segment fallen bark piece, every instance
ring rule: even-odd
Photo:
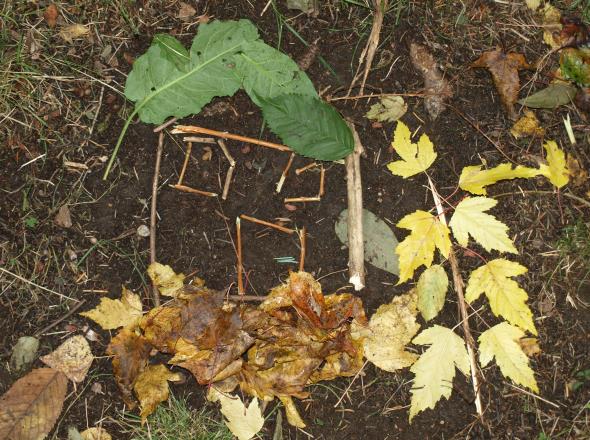
[[[431,119],[435,120],[444,109],[444,105],[445,101],[453,96],[453,90],[448,82],[440,71],[434,58],[424,46],[414,43],[410,44],[410,55],[413,65],[422,75],[424,79],[424,91],[426,95],[424,102],[425,107]]]

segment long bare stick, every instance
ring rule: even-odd
[[[155,167],[152,185],[151,212],[150,215],[150,263],[152,264],[156,262],[156,233],[157,211],[157,194],[161,161],[163,149],[164,136],[164,132],[160,131],[159,133]],[[160,306],[160,297],[158,289],[155,284],[152,283],[152,297],[154,304],[156,307]]]
[[[244,289],[242,275],[243,271],[242,262],[242,254],[241,231],[241,222],[239,216],[236,219],[236,231],[237,239],[236,237],[237,264],[237,275],[238,281],[237,279],[238,289],[238,295],[244,295]]]
[[[230,133],[213,130],[196,126],[186,126],[178,125],[170,132],[174,134],[185,134],[189,133],[200,134],[207,134],[225,139],[229,139],[241,141],[282,151],[291,152],[292,150],[287,146],[257,139],[234,134]]]
[[[353,124],[349,123],[348,124],[352,131],[355,145],[353,152],[345,158],[347,177],[348,217],[347,221],[348,227],[349,264],[349,281],[354,287],[356,291],[363,289],[365,285],[364,252],[363,223],[362,224],[363,214],[362,183],[361,179],[360,158],[363,148],[358,135]]]
[[[483,420],[483,410],[477,366],[475,352],[475,343],[469,325],[469,317],[463,291],[464,283],[461,276],[457,260],[453,247],[451,247],[448,259],[451,267],[453,278],[454,287],[458,298],[458,304],[462,322],[461,322],[463,330],[470,361],[472,384],[474,390],[476,411],[479,417]],[[447,224],[442,204],[439,196],[429,176],[429,185],[436,206],[439,219],[443,224]]]

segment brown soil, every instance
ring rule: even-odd
[[[102,181],[103,157],[109,155],[122,127],[121,107],[128,113],[131,105],[107,86],[79,75],[72,82],[43,85],[78,114],[102,101],[90,142],[86,141],[93,118],[86,115],[75,125],[59,100],[38,111],[48,126],[29,129],[10,123],[0,153],[0,265],[32,281],[93,306],[104,291],[117,298],[122,284],[145,294],[145,306],[150,306],[144,272],[149,259],[148,239],[137,237],[137,227],[149,224],[149,206],[157,140],[152,127],[137,121],[129,130],[109,180]],[[469,379],[458,375],[451,398],[417,416],[410,426],[407,414],[412,376],[406,369],[393,375],[368,366],[361,377],[312,386],[311,398],[297,404],[308,425],[306,432],[319,439],[437,439],[441,438],[502,439],[571,438],[584,438],[582,407],[590,396],[588,384],[575,393],[567,388],[577,371],[588,369],[590,316],[584,302],[590,300],[590,288],[575,265],[570,272],[561,269],[555,244],[565,226],[588,214],[588,206],[569,198],[556,196],[544,179],[497,184],[489,193],[502,195],[494,214],[509,225],[521,254],[515,258],[530,269],[520,281],[529,294],[543,352],[532,360],[543,400],[534,398],[508,384],[495,366],[485,368],[484,399],[486,424],[477,422]],[[425,44],[441,64],[456,93],[438,120],[431,122],[419,97],[406,98],[410,109],[403,121],[429,135],[439,155],[431,174],[443,196],[454,192],[462,166],[486,162],[492,166],[505,161],[496,147],[517,163],[532,164],[543,154],[541,140],[514,140],[508,132],[512,122],[506,117],[487,71],[469,69],[469,63],[495,45],[524,53],[529,61],[540,59],[546,52],[538,28],[516,25],[533,22],[531,13],[521,6],[487,2],[410,2],[397,21],[395,12],[386,15],[379,54],[390,50],[397,61],[388,77],[391,62],[372,71],[368,81],[370,92],[419,92],[423,81],[409,61],[408,44],[414,41]],[[238,164],[228,201],[181,193],[167,186],[176,182],[185,155],[181,138],[166,134],[158,197],[157,260],[206,280],[209,287],[225,290],[236,281],[233,241],[233,219],[243,213],[263,219],[290,218],[292,226],[308,228],[306,269],[319,278],[326,293],[347,286],[347,252],[333,233],[334,221],[347,204],[344,166],[326,163],[326,194],[319,203],[298,204],[295,212],[287,209],[282,198],[317,194],[319,173],[290,174],[280,196],[273,191],[289,155],[229,140],[228,145]],[[372,102],[342,100],[333,104],[355,123],[367,153],[362,161],[364,206],[393,225],[405,214],[432,206],[424,177],[403,180],[391,175],[384,166],[394,158],[389,144],[395,123],[376,128],[363,116]],[[317,18],[295,14],[280,3],[279,9],[307,42],[319,39],[320,53],[337,73],[338,79],[316,61],[307,72],[317,88],[334,97],[343,96],[371,25],[367,10],[340,2],[325,2]],[[145,5],[130,7],[129,15],[140,31],[136,36],[112,10],[62,5],[82,23],[94,16],[99,36],[124,35],[116,69],[93,74],[120,89],[130,68],[122,54],[137,57],[146,50],[155,32],[173,32],[188,46],[195,31],[175,18],[179,5]],[[67,313],[69,302],[1,273],[0,278],[0,394],[17,378],[6,369],[11,348],[20,336],[30,335]],[[298,240],[243,221],[243,241],[248,293],[262,295],[285,278],[294,265],[278,264],[273,258],[299,255]],[[99,358],[85,382],[68,399],[53,438],[66,438],[67,425],[82,426],[108,416],[116,419],[122,406],[108,358]],[[585,117],[570,106],[556,111],[538,111],[548,138],[556,140],[588,167],[588,126]],[[253,137],[260,136],[262,121],[259,112],[243,92],[223,101],[232,108],[218,115],[189,117],[181,122]],[[277,44],[278,28],[272,9],[260,16],[265,1],[208,2],[197,2],[197,11],[222,19],[250,18],[258,27],[267,44]],[[210,160],[204,160],[202,146],[195,145],[185,184],[220,193],[228,162],[216,147]],[[368,314],[407,289],[389,274],[367,265],[367,287],[361,294]],[[101,338],[91,344],[95,355],[102,355],[111,335],[75,314],[41,337],[43,354],[56,347],[63,338],[91,327]],[[54,38],[43,50],[95,70],[103,47],[95,36],[93,42],[75,43],[73,55]],[[536,78],[533,71],[521,73],[522,95],[543,86],[556,61],[554,56]],[[292,33],[283,28],[280,48],[297,60],[306,50]],[[52,222],[58,207],[68,202],[75,224],[63,230]],[[475,337],[496,319],[486,306],[471,322]],[[437,322],[453,327],[460,321],[455,301],[449,300]],[[581,138],[576,148],[569,144],[561,120],[568,112]],[[19,7],[23,22],[34,23],[44,11],[32,5]],[[480,260],[460,252],[464,278]],[[198,390],[194,405],[203,405],[196,383],[172,386],[175,393]],[[90,164],[89,171],[77,171],[64,166],[64,161]],[[302,432],[286,427],[285,438],[308,438]],[[271,417],[261,436],[270,439],[275,425]],[[118,426],[107,418],[103,424],[117,439]],[[13,33],[25,28],[23,23],[3,25]],[[296,157],[293,169],[311,162],[305,157]],[[106,394],[96,394],[89,388],[98,381]],[[583,198],[589,184],[571,191]],[[26,162],[44,152],[44,158],[22,168]],[[40,221],[32,228],[24,223],[32,216]],[[279,142],[267,129],[260,137]],[[450,201],[457,203],[465,194],[459,190]],[[393,228],[400,239],[406,232]]]

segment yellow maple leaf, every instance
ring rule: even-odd
[[[448,277],[443,267],[439,265],[433,265],[425,270],[420,276],[416,288],[418,299],[417,306],[425,320],[428,321],[436,317],[444,305],[446,293],[448,288]]]
[[[364,354],[367,359],[381,369],[391,372],[410,366],[418,358],[415,354],[405,350],[406,346],[420,329],[420,325],[416,322],[417,308],[417,290],[413,289],[404,295],[395,296],[390,304],[382,304],[372,316],[367,326],[363,326],[354,321],[351,328],[352,339],[362,339]]]
[[[146,420],[149,415],[153,413],[159,403],[166,401],[169,396],[169,388],[168,381],[178,381],[182,379],[180,373],[172,373],[165,365],[159,364],[157,365],[149,365],[138,376],[133,387],[140,403],[142,423]]]
[[[255,436],[262,428],[264,424],[264,420],[256,396],[251,402],[247,408],[239,396],[221,393],[213,385],[208,392],[207,399],[213,402],[219,401],[221,404],[221,411],[226,419],[225,422],[232,433],[240,440],[248,440]]]
[[[532,319],[532,313],[526,302],[528,295],[511,277],[521,275],[527,272],[527,268],[518,263],[503,259],[495,259],[476,269],[471,273],[466,290],[466,301],[471,303],[478,299],[481,293],[485,293],[490,303],[492,312],[497,316],[502,316],[509,322],[537,335],[537,331]]]
[[[488,252],[493,249],[503,252],[518,253],[512,241],[507,234],[508,227],[493,216],[484,212],[497,205],[497,200],[485,197],[467,197],[458,204],[452,217],[449,223],[455,237],[460,245],[464,247],[468,245],[468,240],[470,235]]]
[[[507,323],[503,322],[487,330],[479,336],[480,363],[483,369],[495,356],[496,362],[504,376],[511,379],[516,383],[525,386],[535,392],[539,391],[533,372],[529,364],[529,359],[522,349],[519,340],[525,335],[522,330]]]
[[[400,220],[397,225],[400,228],[411,230],[411,234],[404,239],[396,248],[395,252],[399,257],[399,265],[400,271],[398,285],[411,278],[415,270],[422,265],[428,267],[432,264],[435,248],[438,248],[442,256],[447,258],[449,254],[451,245],[448,227],[435,216],[422,210],[418,210],[413,213],[407,215]]]
[[[185,275],[181,273],[177,275],[170,266],[155,262],[148,266],[147,272],[154,285],[159,289],[160,293],[164,296],[176,297],[179,293],[179,290],[183,288],[184,284]]]
[[[540,169],[531,168],[518,165],[513,169],[512,164],[504,163],[490,169],[482,169],[481,165],[463,167],[459,180],[459,187],[464,190],[479,195],[487,195],[485,187],[496,183],[501,180],[521,178],[530,178],[541,174]]]
[[[469,358],[463,339],[446,327],[435,325],[420,333],[412,342],[419,345],[431,345],[428,349],[423,353],[410,369],[415,375],[411,391],[412,395],[409,416],[410,423],[416,414],[428,408],[434,408],[436,404],[442,397],[447,398],[452,394],[452,384],[455,374],[455,366],[466,375],[471,372]]]
[[[389,163],[387,166],[392,174],[407,178],[424,171],[429,168],[438,155],[434,151],[433,145],[427,135],[422,134],[417,144],[411,142],[411,134],[409,129],[403,122],[399,121],[394,132],[394,138],[392,142],[392,146],[402,159],[402,160]]]
[[[558,188],[561,188],[569,182],[569,173],[566,164],[566,160],[564,152],[560,150],[555,141],[547,141],[544,145],[547,155],[546,157],[547,165],[543,164],[540,167],[540,173],[548,178],[552,184]]]
[[[79,314],[91,319],[98,323],[103,329],[108,330],[131,325],[138,321],[142,314],[142,307],[141,298],[137,295],[123,286],[122,289],[121,299],[114,300],[109,298],[102,298],[98,306],[91,310]]]

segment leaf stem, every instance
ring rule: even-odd
[[[123,139],[133,118],[138,112],[139,108],[136,107],[129,117],[127,118],[119,136],[117,142],[111,155],[103,176],[103,180],[107,179],[115,160],[117,155]]]

